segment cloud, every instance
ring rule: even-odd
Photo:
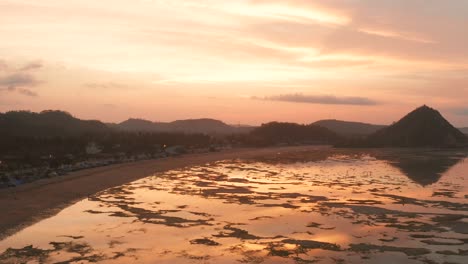
[[[28,89],[24,88],[21,88],[17,89],[18,92],[24,95],[33,97],[37,97],[38,95],[37,93]]]
[[[36,97],[37,93],[33,92],[26,87],[32,87],[38,85],[39,81],[35,79],[33,75],[21,73],[14,73],[1,77],[0,78],[0,91],[7,91],[12,92],[16,91],[24,95]]]
[[[27,63],[20,67],[19,67],[16,65],[11,65],[11,63],[7,63],[7,61],[3,60],[0,59],[0,71],[15,72],[25,72],[39,69],[43,67],[43,64],[39,61],[32,61]]]
[[[298,93],[296,94],[286,94],[273,96],[257,97],[252,97],[252,99],[272,101],[277,101],[299,103],[320,104],[337,105],[374,105],[378,104],[377,102],[368,98],[360,97],[340,97],[329,95],[306,95]]]
[[[32,61],[25,64],[21,67],[13,66],[5,60],[0,60],[0,72],[4,72],[4,75],[0,75],[0,92],[4,91],[11,92],[17,92],[23,95],[34,97],[38,96],[38,94],[29,88],[36,86],[40,83],[30,72],[44,67],[42,63],[37,61]]]
[[[342,15],[349,18],[349,23],[333,27],[301,21],[269,21],[253,27],[254,33],[281,44],[316,47],[326,54],[338,54],[342,53],[357,54],[371,58],[375,56],[386,56],[401,60],[412,61],[427,61],[452,64],[465,65],[468,60],[468,37],[463,26],[468,23],[468,19],[465,15],[468,9],[468,1],[459,0],[449,1],[435,1],[375,0],[344,1],[334,0],[251,0],[257,2],[273,2],[280,5],[298,7],[306,9],[321,9],[337,16]]]
[[[84,86],[88,88],[95,89],[124,89],[129,87],[126,85],[113,82],[101,82],[99,83],[85,83]]]
[[[34,86],[38,84],[38,81],[31,75],[29,74],[15,73],[13,74],[7,75],[3,77],[0,77],[0,87],[2,87],[6,88],[10,90],[17,88],[17,87]]]
[[[39,69],[43,67],[43,64],[40,62],[31,62],[27,64],[20,68],[19,71],[26,71]]]

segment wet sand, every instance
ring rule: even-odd
[[[25,228],[14,235],[0,241],[0,263],[69,263],[94,262],[114,264],[137,263],[214,263],[218,264],[243,263],[372,263],[376,264],[405,263],[465,263],[468,255],[468,208],[467,199],[468,182],[465,176],[468,171],[468,159],[465,153],[460,151],[409,149],[344,149],[313,147],[305,149],[301,148],[270,150],[256,150],[247,154],[237,154],[238,159],[228,159],[152,173],[146,177],[98,192],[65,208],[55,215]],[[424,179],[418,177],[424,171]]]
[[[319,148],[315,146],[302,146],[298,147],[264,148],[260,149],[236,149],[219,152],[199,154],[189,154],[178,157],[173,157],[156,160],[149,160],[90,169],[74,172],[65,176],[49,179],[45,179],[18,187],[0,190],[0,240],[36,222],[56,214],[69,205],[83,199],[100,191],[127,183],[150,175],[157,172],[163,172],[168,170],[228,159],[258,157],[279,152],[300,151]]]

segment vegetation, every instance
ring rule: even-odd
[[[255,129],[249,134],[236,137],[237,141],[244,145],[255,146],[286,145],[311,144],[332,144],[337,142],[340,137],[335,133],[324,127],[313,125],[303,125],[292,123],[271,122],[271,123],[264,124],[260,127]]]
[[[381,129],[387,127],[383,125],[377,125],[358,122],[353,122],[337,120],[320,120],[312,124],[327,128],[339,135],[346,137],[364,137],[376,132]]]
[[[26,111],[12,111],[4,114],[0,113],[0,136],[3,137],[17,136],[26,137],[42,137],[65,136],[76,136],[84,134],[98,134],[110,132],[110,128],[101,122],[92,120],[88,121],[78,119],[66,112],[49,110],[37,113]]]
[[[51,167],[74,162],[96,156],[97,153],[87,153],[86,149],[91,143],[99,147],[99,156],[113,156],[120,155],[131,156],[141,154],[152,156],[161,151],[166,147],[181,145],[187,148],[195,148],[208,147],[218,141],[210,136],[201,134],[165,133],[122,132],[113,129],[98,121],[86,121],[75,118],[66,112],[56,111],[46,111],[39,113],[35,113],[24,111],[18,111],[0,114],[0,161],[8,162],[9,166],[18,167],[14,164],[20,164],[32,167],[46,165]]]
[[[0,159],[11,166],[15,164],[33,167],[46,165],[52,167],[100,156],[112,157],[123,156],[129,157],[142,154],[149,156],[154,156],[163,151],[164,147],[177,146],[183,146],[187,149],[212,149],[212,145],[239,146],[258,146],[310,144],[326,144],[335,143],[339,137],[328,129],[318,126],[276,122],[265,124],[249,133],[238,134],[234,132],[228,135],[218,134],[216,136],[199,133],[168,132],[152,131],[155,123],[142,120],[131,120],[123,122],[137,130],[147,130],[147,132],[122,131],[99,121],[88,121],[77,119],[68,113],[59,111],[44,111],[40,113],[36,113],[25,111],[15,111],[0,114]],[[184,131],[186,126],[192,127],[192,131],[200,131],[217,127],[221,129],[227,125],[218,121],[208,119],[198,120],[177,121],[170,124],[177,131]],[[90,144],[97,149],[88,153],[87,148]],[[203,124],[208,124],[205,128]]]
[[[207,147],[216,142],[211,136],[199,134],[154,133],[133,133],[113,132],[105,134],[90,134],[75,136],[31,137],[25,137],[17,136],[0,138],[0,160],[7,161],[10,165],[13,163],[26,164],[30,166],[41,166],[45,163],[51,166],[70,163],[96,156],[96,154],[91,154],[86,152],[87,146],[92,143],[99,147],[99,156],[113,156],[124,155],[127,157],[142,154],[153,156],[162,151],[164,147],[179,145],[184,146],[189,149],[196,148]]]
[[[199,119],[179,120],[167,123],[161,122],[153,122],[141,119],[130,119],[118,124],[108,124],[112,127],[118,130],[136,132],[165,132],[188,133],[198,133],[220,135],[247,133],[253,129],[249,127],[237,127],[226,124],[224,122],[217,120],[204,118],[206,119]]]
[[[170,132],[153,130],[158,123],[133,119],[120,124],[120,128],[97,121],[80,120],[65,112],[57,111],[45,111],[38,113],[23,111],[16,111],[0,114],[0,162],[0,169],[6,162],[36,166],[44,165],[55,166],[93,157],[95,154],[111,156],[131,156],[143,154],[149,156],[154,156],[170,146],[182,146],[187,149],[212,149],[212,145],[237,146],[264,146],[314,144],[333,144],[346,147],[453,147],[466,146],[468,142],[467,136],[454,127],[436,110],[423,106],[410,113],[398,122],[388,127],[384,127],[367,137],[355,136],[357,131],[366,131],[375,130],[377,126],[359,123],[330,120],[307,125],[289,123],[271,122],[256,128],[250,128],[250,132],[239,133],[233,129],[229,135],[226,128],[234,128],[219,121],[208,119],[178,121],[163,124],[172,127]],[[96,153],[88,153],[87,148],[91,143],[99,149]],[[349,132],[347,137],[334,132],[340,127]],[[201,131],[225,131],[222,133],[201,133]],[[122,124],[128,128],[123,129]]]

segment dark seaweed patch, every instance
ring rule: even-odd
[[[206,238],[202,238],[200,239],[195,239],[190,241],[191,244],[205,245],[208,246],[217,246],[221,245],[221,244],[213,240]]]
[[[369,252],[373,251],[386,252],[390,251],[391,252],[400,252],[405,254],[409,256],[416,256],[425,255],[431,253],[431,251],[427,249],[423,248],[416,248],[402,247],[386,246],[382,246],[370,244],[360,243],[362,244],[351,244],[349,249],[350,251],[359,252]]]

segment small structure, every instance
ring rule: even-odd
[[[188,152],[187,151],[184,146],[176,145],[175,146],[171,146],[166,148],[165,149],[166,154],[170,156],[177,156]]]
[[[90,142],[86,147],[85,152],[86,150],[86,154],[90,155],[94,155],[98,154],[102,152],[102,149],[94,142]]]

